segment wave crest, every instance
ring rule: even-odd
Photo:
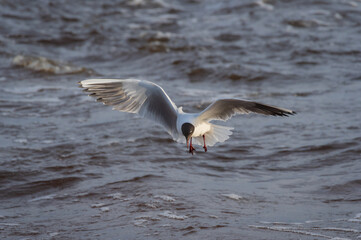
[[[68,74],[85,73],[83,72],[91,73],[92,71],[83,67],[79,67],[71,65],[71,64],[53,60],[44,57],[38,56],[34,56],[18,55],[13,58],[12,62],[14,65],[35,71],[50,73],[55,74]]]

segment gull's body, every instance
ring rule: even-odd
[[[245,100],[235,99],[221,99],[217,100],[211,104],[204,110],[198,113],[184,113],[181,107],[177,107],[161,87],[151,82],[132,79],[88,79],[80,82],[81,87],[85,88],[85,91],[90,92],[90,96],[94,96],[100,101],[107,105],[111,105],[115,109],[123,112],[136,113],[145,118],[151,119],[163,126],[175,141],[182,142],[186,139],[187,145],[190,141],[189,150],[193,155],[192,139],[194,144],[201,145],[207,152],[206,141],[208,146],[212,146],[218,142],[223,142],[230,137],[232,128],[213,124],[211,120],[220,120],[225,121],[237,114],[247,114],[253,112],[266,115],[281,116],[291,115],[296,113],[290,110]]]

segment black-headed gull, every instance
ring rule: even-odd
[[[123,112],[136,113],[145,118],[151,119],[163,126],[175,141],[182,142],[186,139],[187,148],[193,155],[194,149],[193,144],[201,145],[207,151],[206,140],[208,146],[212,146],[218,142],[223,142],[230,137],[232,128],[213,124],[209,121],[216,120],[226,121],[236,114],[247,114],[252,112],[266,115],[281,116],[286,116],[294,114],[296,112],[287,109],[272,106],[250,101],[237,99],[220,99],[215,101],[204,110],[198,113],[187,113],[183,112],[182,107],[177,107],[161,87],[152,82],[134,79],[89,79],[78,82],[90,95],[107,105],[113,106],[113,110],[118,110]]]

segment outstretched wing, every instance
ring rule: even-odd
[[[176,132],[177,110],[176,106],[161,87],[151,82],[132,79],[90,79],[79,82],[79,83],[85,90],[85,91],[91,93],[88,95],[97,98],[97,101],[100,101],[107,105],[113,106],[113,109],[124,112],[137,113],[145,118],[151,119],[164,126],[168,132],[172,135]]]
[[[283,108],[272,106],[250,101],[245,100],[233,99],[221,99],[214,102],[210,105],[203,111],[200,114],[197,118],[197,120],[206,121],[217,120],[221,120],[225,121],[232,117],[233,115],[238,114],[247,114],[252,112],[266,115],[281,116],[286,116],[295,114],[294,111]]]

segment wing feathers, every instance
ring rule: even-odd
[[[95,97],[99,101],[107,105],[113,106],[113,109],[125,112],[136,113],[142,116],[153,120],[163,125],[170,134],[174,135],[176,132],[176,122],[177,118],[176,105],[171,100],[161,87],[151,82],[132,79],[88,79],[80,82],[81,87],[85,88],[86,92],[90,93],[89,96]]]
[[[255,102],[243,100],[235,99],[221,99],[214,102],[210,105],[203,111],[202,111],[198,117],[199,120],[204,121],[217,120],[221,120],[225,121],[232,117],[233,115],[238,114],[247,114],[252,112],[266,115],[279,116],[286,116],[295,114],[295,112],[291,110],[286,109]]]

